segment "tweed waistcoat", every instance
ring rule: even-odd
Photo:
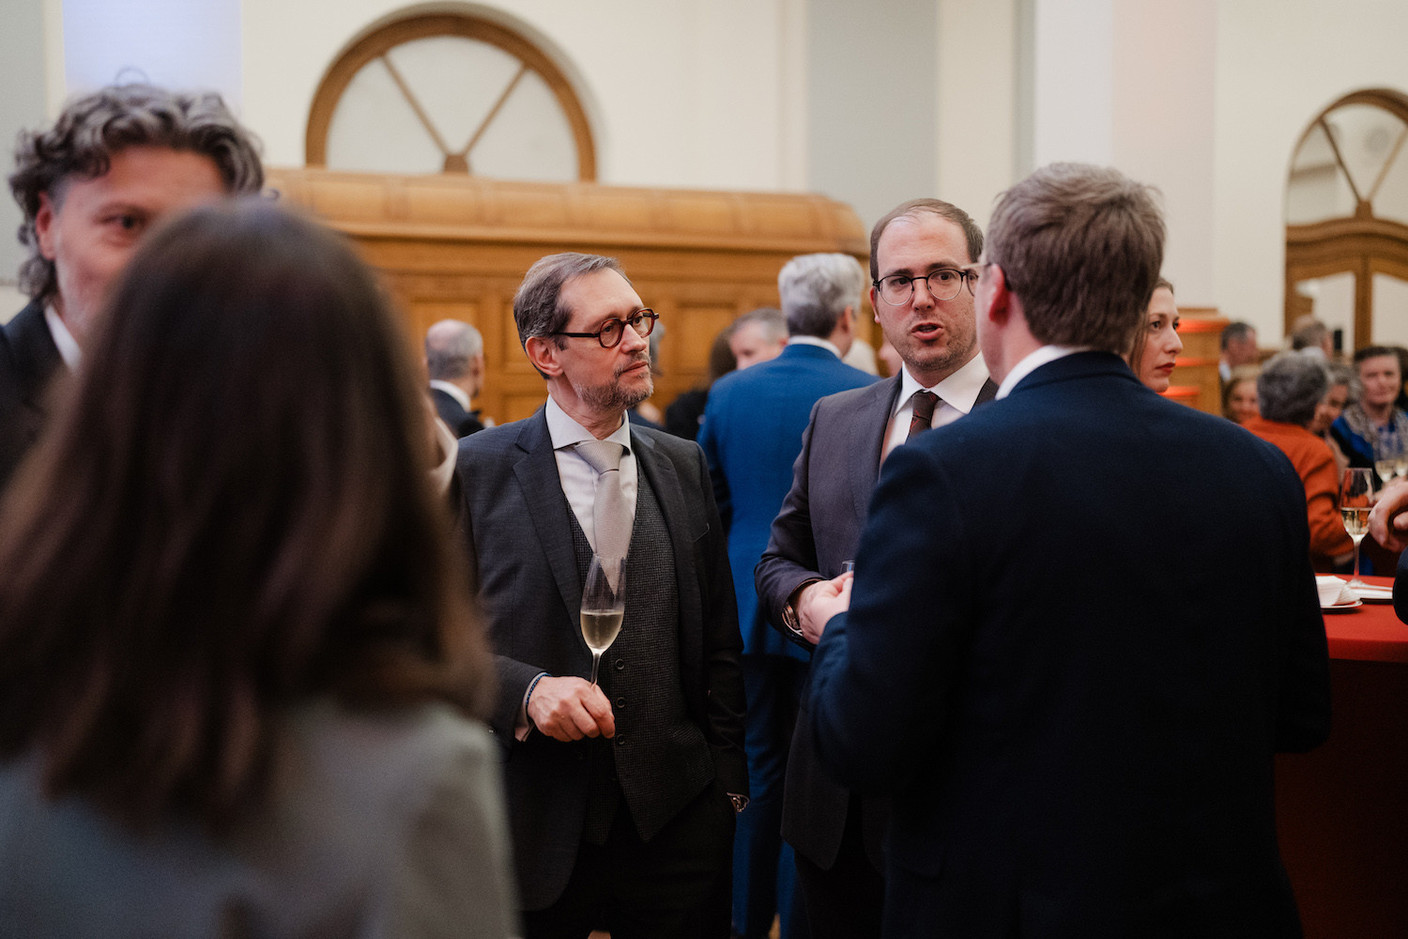
[[[591,765],[593,774],[584,838],[599,844],[605,837],[617,804],[623,797],[642,840],[651,838],[714,778],[712,756],[702,730],[688,716],[681,678],[678,591],[673,550],[666,522],[644,472],[639,477],[635,520],[626,565],[625,615],[619,636],[602,656],[598,684],[611,702],[616,724],[615,738],[596,742]],[[593,553],[589,542],[573,516],[571,528],[579,575],[583,581]]]

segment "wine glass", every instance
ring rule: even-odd
[[[593,555],[584,583],[580,614],[580,625],[583,637],[593,656],[591,682],[596,685],[601,655],[610,647],[619,633],[624,615],[624,558],[600,558]]]
[[[1380,431],[1374,444],[1375,460],[1375,471],[1381,481],[1385,485],[1401,472],[1400,464],[1404,462],[1403,443],[1392,429]]]
[[[1351,467],[1344,471],[1339,497],[1340,510],[1344,526],[1354,545],[1354,576],[1348,584],[1352,587],[1365,586],[1359,577],[1359,564],[1360,544],[1368,528],[1368,520],[1373,490],[1373,471],[1367,468]]]

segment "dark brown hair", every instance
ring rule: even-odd
[[[1136,376],[1140,375],[1143,360],[1147,350],[1148,334],[1152,331],[1147,315],[1135,333],[1132,346],[1125,358]],[[1152,294],[1159,289],[1167,289],[1171,295],[1175,293],[1173,284],[1167,278],[1160,276],[1151,292],[1149,303],[1152,304]]]
[[[133,825],[175,810],[219,826],[261,795],[283,706],[321,694],[361,707],[441,698],[473,711],[487,702],[488,662],[482,634],[468,610],[467,584],[451,547],[446,510],[430,485],[424,410],[408,347],[371,275],[336,234],[257,197],[184,215],[148,238],[115,288],[94,347],[52,428],[12,483],[0,515],[0,755],[39,750],[47,794],[81,793]]]

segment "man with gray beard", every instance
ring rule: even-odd
[[[726,936],[734,816],[747,802],[740,636],[726,545],[703,454],[695,443],[627,422],[624,413],[654,390],[647,339],[658,317],[639,298],[616,260],[582,253],[545,256],[529,270],[514,299],[514,319],[527,357],[547,382],[548,400],[531,418],[476,433],[460,442],[461,528],[496,659],[500,690],[489,722],[506,748],[506,789],[526,937],[582,937],[599,928],[620,936]],[[624,558],[625,612],[620,632],[604,656],[594,684],[592,657],[579,626],[583,582],[593,557]]]

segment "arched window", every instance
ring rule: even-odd
[[[306,163],[332,169],[394,173],[456,173],[544,181],[596,180],[595,146],[585,110],[561,67],[536,44],[505,25],[467,13],[411,13],[378,26],[354,41],[328,69],[314,97],[306,137]]]
[[[1287,192],[1285,323],[1288,333],[1297,319],[1309,313],[1345,334],[1345,349],[1361,348],[1374,342],[1408,343],[1408,154],[1408,95],[1390,89],[1368,89],[1346,95],[1319,114],[1302,135],[1293,156]]]

